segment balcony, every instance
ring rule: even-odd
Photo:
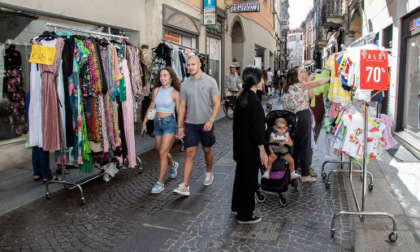
[[[321,12],[321,24],[324,28],[329,29],[331,26],[333,29],[337,29],[341,27],[343,27],[342,26],[344,22],[344,18],[342,14],[342,0],[325,0],[322,7]]]

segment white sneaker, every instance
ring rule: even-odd
[[[172,177],[172,179],[175,178],[177,175],[177,170],[179,166],[179,163],[178,162],[174,162],[174,166],[170,167],[169,174],[171,179]]]
[[[212,184],[214,179],[214,176],[212,172],[206,172],[205,180],[204,181],[204,185],[208,186]]]
[[[269,171],[268,171],[264,172],[264,173],[261,178],[264,179],[269,179]]]
[[[295,171],[291,173],[290,176],[292,180],[295,179],[301,178],[301,175],[297,173]]]
[[[177,187],[179,188],[174,189],[173,192],[184,196],[188,196],[190,195],[190,191],[188,186],[187,186],[183,183],[182,183]]]

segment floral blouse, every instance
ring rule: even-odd
[[[295,113],[302,111],[306,109],[309,109],[309,98],[308,89],[302,91],[302,87],[303,83],[297,83],[295,84],[294,84],[289,87],[289,91],[284,95],[285,102],[288,109],[289,110]]]

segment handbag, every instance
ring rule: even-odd
[[[154,107],[148,111],[148,112],[147,116],[148,120],[154,120],[156,115],[156,106],[154,103]],[[158,91],[159,93],[160,86],[156,93],[155,98],[156,98]]]

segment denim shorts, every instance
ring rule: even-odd
[[[197,146],[198,146],[199,142],[201,142],[202,147],[212,147],[214,144],[216,140],[214,133],[214,124],[211,130],[207,132],[203,131],[204,125],[205,124],[193,124],[185,123],[185,128],[184,147],[187,148]]]
[[[171,134],[176,135],[177,133],[177,123],[174,116],[173,115],[169,115],[171,116],[168,116],[160,118],[156,116],[154,120],[154,135],[159,136],[161,136],[167,134]]]

